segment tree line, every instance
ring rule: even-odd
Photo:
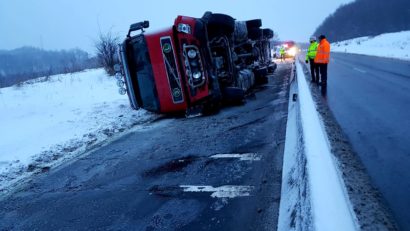
[[[335,12],[327,17],[322,24],[318,27],[314,33],[314,35],[324,34],[332,42],[341,41],[354,38],[366,36],[375,36],[384,33],[397,32],[399,31],[410,30],[410,0],[357,0],[351,3],[340,6]]]
[[[89,54],[83,50],[77,49],[54,51],[49,51],[33,47],[24,47],[12,50],[0,50],[0,87],[6,87],[31,79],[39,77],[65,73],[69,73],[81,71],[85,69],[98,67],[99,65],[95,57],[89,57]]]

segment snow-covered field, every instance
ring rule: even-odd
[[[410,31],[401,31],[403,32],[388,33],[373,37],[362,37],[343,41],[334,43],[331,46],[331,50],[334,52],[341,52],[367,55],[401,59],[406,60],[410,60]]]
[[[0,193],[8,185],[26,176],[37,172],[46,171],[51,167],[75,156],[106,140],[116,134],[124,131],[140,123],[150,120],[155,116],[143,110],[134,111],[130,108],[127,96],[118,95],[116,81],[113,77],[108,77],[102,69],[96,69],[78,73],[52,76],[48,79],[42,78],[16,86],[0,89]]]

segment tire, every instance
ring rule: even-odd
[[[222,34],[229,35],[233,33],[235,28],[235,19],[228,15],[222,14],[214,14],[210,12],[206,12],[202,18],[206,23],[208,28],[208,33],[211,35],[220,35]]]
[[[243,89],[235,87],[227,87],[223,89],[223,98],[225,102],[236,103],[243,103],[245,99],[245,93],[243,90]]]
[[[237,21],[235,22],[235,26],[234,35],[235,41],[241,42],[242,41],[246,41],[248,38],[248,34],[247,30],[246,23],[242,21]]]
[[[277,64],[276,63],[272,63],[272,64],[268,66],[268,73],[274,73],[277,67]]]
[[[254,70],[255,78],[256,85],[257,84],[264,84],[268,83],[268,76],[267,78],[268,71],[267,67],[262,67],[264,68],[259,68]]]
[[[250,20],[246,21],[246,25],[248,30],[255,28],[260,28],[262,25],[262,20],[260,19],[252,19],[254,20]]]
[[[264,28],[266,29],[262,29],[263,38],[264,36],[265,38],[269,39],[273,38],[273,34],[274,36],[273,30],[269,29],[270,28]]]
[[[262,34],[262,30],[258,28],[254,28],[249,30],[248,31],[248,38],[252,40],[259,40],[261,38]]]

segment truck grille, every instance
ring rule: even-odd
[[[173,102],[176,103],[180,103],[184,101],[180,79],[180,75],[178,69],[174,52],[174,47],[173,49],[171,38],[170,36],[167,36],[160,39],[163,56],[166,68],[169,83],[172,95]]]

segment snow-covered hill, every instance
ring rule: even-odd
[[[117,133],[124,131],[136,124],[152,119],[153,115],[143,110],[135,111],[130,108],[127,96],[118,95],[117,91],[116,80],[106,75],[102,69],[97,69],[74,74],[58,75],[47,78],[42,78],[16,86],[0,89],[0,191],[4,190],[5,185],[18,179],[22,176],[41,171],[47,171],[49,167],[85,151],[94,145],[103,141]]]
[[[396,58],[406,60],[410,60],[410,31],[401,31],[403,32],[391,33],[383,34],[378,36],[372,37],[363,37],[337,42],[332,44],[331,49],[334,52],[341,52],[359,54],[392,58]]]

